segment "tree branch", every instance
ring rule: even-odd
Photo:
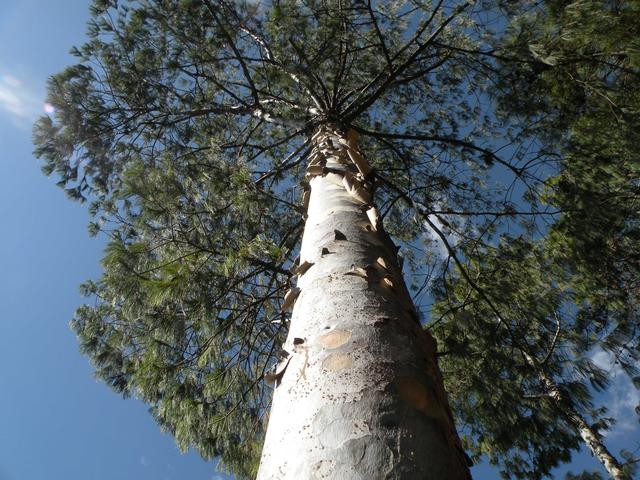
[[[406,70],[427,47],[429,47],[446,26],[464,10],[470,5],[466,3],[455,9],[453,14],[448,17],[427,39],[427,40],[414,51],[405,62],[393,70],[373,93],[361,101],[363,94],[371,87],[379,82],[381,75],[376,76],[358,95],[352,102],[343,112],[344,121],[347,123],[356,118],[370,107],[387,89],[394,82],[398,76]],[[441,1],[425,26],[420,30],[419,35],[426,28],[435,15],[442,2]],[[418,39],[414,37],[411,42],[406,45],[395,55],[394,61],[406,47]]]

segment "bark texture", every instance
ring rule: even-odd
[[[578,431],[581,437],[594,456],[600,461],[613,480],[624,480],[630,478],[624,472],[621,464],[611,453],[603,442],[601,437],[578,412],[575,411],[565,399],[561,391],[555,383],[541,372],[540,377],[543,384],[548,391],[549,396],[554,399],[560,409],[570,422]]]
[[[284,347],[288,354],[270,376],[276,385],[258,478],[262,480],[305,479],[384,479],[459,480],[472,478],[453,423],[436,358],[435,340],[420,327],[397,260],[397,249],[384,231],[376,209],[372,205],[371,169],[357,148],[355,131],[344,132],[327,125],[314,134],[315,146],[308,169],[310,192],[306,194],[307,216],[299,263],[297,284],[288,294],[286,306],[293,305],[289,335]]]
[[[603,465],[611,477],[615,480],[625,480],[629,478],[624,472],[621,465],[604,444],[600,435],[595,432],[585,420],[582,416],[574,412],[568,412],[568,415],[574,425],[579,431],[582,438],[591,451],[599,460]]]

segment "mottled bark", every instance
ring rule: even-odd
[[[462,480],[471,478],[455,429],[436,359],[435,342],[420,326],[397,261],[397,249],[384,231],[371,200],[370,167],[357,149],[355,132],[343,133],[325,126],[314,137],[315,147],[308,169],[310,188],[305,229],[301,250],[297,285],[289,294],[287,303],[294,304],[288,339],[283,347],[290,355],[282,361],[273,378],[276,385],[258,479],[381,479]]]

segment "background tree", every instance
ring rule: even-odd
[[[532,296],[510,285],[511,295],[479,293],[491,287],[491,260],[500,235],[515,228],[525,237],[548,236],[542,255],[570,294],[550,283],[541,293],[547,301],[532,327],[509,335],[490,351],[504,362],[490,367],[516,373],[500,392],[511,397],[507,405],[524,409],[529,389],[509,390],[519,378],[540,383],[506,345],[545,357],[556,324],[549,315],[559,310],[577,320],[562,326],[579,355],[549,355],[545,372],[564,379],[574,370],[568,365],[599,345],[612,351],[630,367],[637,349],[634,244],[638,162],[632,147],[637,115],[633,84],[637,79],[637,51],[633,43],[635,4],[631,1],[602,6],[587,1],[565,10],[562,2],[459,5],[445,2],[276,2],[265,4],[203,1],[151,0],[136,2],[94,1],[88,43],[75,51],[80,63],[51,78],[48,101],[56,108],[55,118],[44,117],[35,128],[36,152],[72,198],[91,200],[92,232],[105,231],[110,236],[102,278],[83,287],[97,302],[80,308],[72,324],[102,379],[122,393],[138,395],[183,448],[193,444],[205,457],[221,456],[224,465],[239,476],[254,476],[270,394],[261,379],[278,357],[287,331],[287,317],[280,312],[300,241],[305,167],[312,150],[311,137],[320,125],[335,123],[361,133],[361,147],[374,168],[375,196],[386,230],[400,242],[418,301],[429,287],[429,272],[443,271],[439,292],[457,305],[459,290],[477,296],[478,312],[464,337],[486,344],[476,329],[496,319],[492,304],[521,322],[525,318],[515,299],[532,308]],[[498,445],[490,454],[504,457],[507,470],[544,475],[576,446],[576,429],[556,421],[560,413],[545,404],[529,423],[515,447],[533,453],[532,465],[512,455],[499,429],[479,422],[472,440]],[[566,390],[572,402],[589,407],[584,387]],[[601,372],[577,365],[585,381],[601,378]],[[448,259],[442,264],[433,254],[435,242],[444,247]],[[502,260],[521,262],[516,243]],[[536,440],[546,431],[554,442],[543,448]],[[446,317],[441,322],[444,333],[460,319]],[[463,415],[471,392],[455,401]],[[576,323],[592,336],[567,333]],[[523,285],[542,288],[533,278]]]
[[[565,432],[570,437],[554,445],[564,450],[574,447],[582,429],[587,444],[614,478],[626,478],[637,460],[625,451],[626,462],[618,461],[607,452],[600,433],[609,427],[605,408],[592,409],[589,390],[601,391],[609,379],[590,361],[595,352],[605,350],[611,359],[638,383],[638,269],[636,248],[637,236],[638,161],[637,142],[638,111],[638,5],[634,2],[615,2],[605,5],[595,2],[546,2],[547,9],[524,14],[512,21],[496,56],[517,55],[521,62],[501,61],[505,68],[514,67],[498,87],[504,94],[499,101],[503,112],[514,119],[526,112],[537,117],[538,139],[549,149],[558,144],[559,166],[546,182],[540,201],[562,213],[547,227],[530,224],[546,236],[543,241],[532,242],[505,237],[499,247],[465,252],[465,258],[473,259],[464,275],[488,274],[486,279],[474,279],[476,289],[458,272],[454,284],[440,290],[440,311],[473,318],[467,331],[454,323],[440,330],[442,341],[453,342],[449,347],[455,358],[447,360],[459,375],[462,363],[466,372],[476,372],[481,377],[460,384],[460,414],[474,427],[477,451],[508,453],[503,461],[500,453],[493,459],[518,476],[548,474],[549,452],[544,448],[531,457],[529,445],[520,446],[510,433],[511,425],[492,415],[485,419],[471,408],[479,403],[489,409],[493,402],[519,403],[522,429],[532,428],[526,439],[533,440],[537,434],[551,435],[549,422],[539,421],[547,404],[554,390],[549,383],[545,389],[538,372],[529,370],[526,353],[544,359],[543,365],[564,398],[560,420],[570,424]],[[488,376],[505,379],[504,394],[479,380]],[[498,355],[486,361],[487,347],[501,344],[510,362]],[[537,393],[527,392],[527,381],[536,385]],[[468,296],[451,295],[457,288],[466,290]],[[523,296],[504,303],[504,296]],[[494,324],[484,333],[479,325]],[[522,402],[524,396],[536,405]],[[501,314],[506,322],[499,326]],[[504,443],[491,441],[500,437]]]
[[[431,325],[443,348],[441,362],[458,419],[469,428],[466,438],[468,449],[479,455],[487,454],[491,462],[500,466],[506,478],[540,478],[551,475],[551,469],[561,461],[568,461],[572,450],[583,444],[614,478],[631,478],[635,460],[620,461],[607,448],[602,432],[608,430],[613,420],[606,415],[608,409],[593,402],[593,393],[605,390],[609,381],[608,372],[592,362],[593,348],[612,348],[614,352],[637,344],[637,338],[622,334],[615,326],[615,318],[608,319],[610,332],[592,324],[585,313],[576,308],[576,295],[558,270],[555,259],[547,257],[543,247],[518,238],[505,237],[497,247],[476,252],[465,273],[475,279],[473,287],[453,273],[441,284],[435,311],[442,316]]]

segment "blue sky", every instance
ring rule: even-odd
[[[71,45],[82,43],[88,11],[88,0],[0,0],[0,211],[2,215],[0,294],[2,305],[0,322],[0,480],[168,480],[172,479],[209,480],[221,478],[214,471],[214,465],[203,461],[195,454],[181,455],[169,435],[162,434],[142,404],[134,400],[124,400],[94,379],[88,360],[79,354],[76,339],[67,324],[81,300],[77,286],[84,280],[98,275],[102,241],[88,238],[86,226],[89,217],[84,207],[67,199],[51,178],[44,177],[32,155],[31,122],[42,112],[46,77],[73,61],[67,53]]]
[[[78,293],[78,285],[85,279],[98,277],[102,240],[89,238],[86,227],[89,218],[84,207],[67,199],[51,178],[44,177],[32,155],[31,123],[44,109],[45,79],[74,60],[68,53],[70,46],[82,44],[89,0],[0,0],[0,210],[4,227],[0,236],[0,297],[2,304],[0,321],[0,480],[168,480],[172,479],[207,480],[227,478],[215,473],[213,464],[204,462],[195,454],[180,455],[169,435],[162,434],[142,404],[134,400],[124,400],[93,379],[87,359],[81,356],[68,322],[82,299]],[[619,426],[608,437],[613,452],[624,446],[633,447],[632,440],[640,438],[637,419],[631,411],[640,399],[621,374],[614,381],[613,394],[604,400],[619,418]],[[588,454],[582,454],[572,466],[573,471],[598,467]],[[498,478],[492,470],[481,466],[474,468],[475,479]]]

